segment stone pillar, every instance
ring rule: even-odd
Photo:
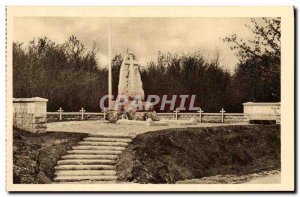
[[[13,101],[13,126],[17,128],[21,129],[35,133],[42,133],[46,132],[47,110],[47,105],[48,99],[46,99],[38,97],[33,97],[35,98],[14,98]]]
[[[248,103],[243,103],[243,107],[244,115],[249,121],[266,120],[271,121],[271,120],[275,121],[279,123],[280,121],[280,110],[281,104],[279,103],[262,103],[246,102]]]

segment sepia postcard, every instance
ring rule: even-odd
[[[118,192],[139,192],[264,191],[295,191],[294,141],[294,7],[56,7],[37,7],[7,6],[6,44],[7,106],[6,173],[7,190],[11,192],[26,191],[49,192],[53,191]]]

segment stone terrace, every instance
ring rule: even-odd
[[[129,135],[133,136],[150,131],[163,130],[163,129],[174,128],[198,127],[211,127],[216,126],[237,125],[244,125],[249,124],[244,122],[240,123],[198,123],[197,125],[185,126],[176,125],[160,126],[146,126],[146,121],[145,124],[127,123],[120,123],[112,124],[99,120],[95,121],[77,121],[61,122],[57,122],[47,123],[47,131],[52,131],[73,132],[106,135]]]

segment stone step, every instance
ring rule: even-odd
[[[79,146],[75,146],[71,148],[74,150],[111,150],[122,151],[126,149],[125,147],[111,146],[91,146],[85,145],[81,145]]]
[[[110,176],[114,176],[116,175],[116,171],[112,170],[62,170],[55,173],[56,176],[99,176],[103,175]]]
[[[56,167],[55,165],[55,170],[84,170],[115,170],[115,166],[113,165],[57,165]]]
[[[121,154],[122,151],[110,150],[70,150],[66,152],[69,154],[78,154],[93,155],[117,155]]]
[[[60,183],[67,184],[116,184],[117,182],[117,180],[105,181],[89,180],[79,180],[75,181],[55,181],[52,183],[57,184],[62,184]]]
[[[128,143],[132,141],[131,139],[121,138],[111,138],[95,137],[88,137],[84,138],[84,141],[88,141],[103,142],[123,142]]]
[[[76,181],[87,180],[104,181],[108,181],[117,180],[117,177],[115,176],[59,176],[54,178],[55,181]]]
[[[113,183],[117,182],[116,169],[116,164],[118,159],[118,155],[122,153],[122,151],[126,149],[126,146],[131,142],[132,136],[108,135],[99,135],[95,134],[85,138],[76,146],[72,147],[72,150],[68,150],[66,155],[62,156],[55,167],[55,176],[54,180],[58,183],[62,182],[67,183]]]
[[[111,160],[115,160],[119,157],[116,155],[87,155],[81,154],[83,155],[79,154],[67,154],[69,155],[65,155],[60,158],[63,159],[86,159],[93,160],[102,159]]]
[[[127,135],[123,136],[125,135],[110,135],[96,134],[90,134],[89,137],[105,138],[116,138],[121,139],[119,138],[124,139],[132,139],[133,137],[134,136]]]
[[[82,141],[84,142],[79,142],[80,145],[94,144],[92,145],[97,146],[118,146],[125,147],[129,144],[125,142],[104,142],[88,141]]]
[[[76,159],[78,160],[60,160],[56,163],[59,165],[81,165],[85,164],[92,165],[101,165],[112,164],[116,164],[116,160],[103,160],[105,159],[97,160],[82,160]]]

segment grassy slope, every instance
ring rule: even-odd
[[[75,145],[84,138],[87,134],[57,132],[41,134],[36,134],[24,131],[18,129],[14,129],[13,138],[13,177],[14,183],[21,183],[25,184],[36,183],[42,184],[43,183],[50,183],[54,176],[54,167],[61,156],[65,154],[67,150],[71,149],[71,147]]]
[[[203,128],[169,129],[161,131],[150,132],[138,135],[121,155],[117,167],[118,177],[120,181],[130,181],[142,183],[175,183],[176,181],[210,176],[230,174],[235,174],[239,175],[258,172],[266,170],[280,169],[280,127],[277,125],[250,125],[246,126],[234,126]]]

